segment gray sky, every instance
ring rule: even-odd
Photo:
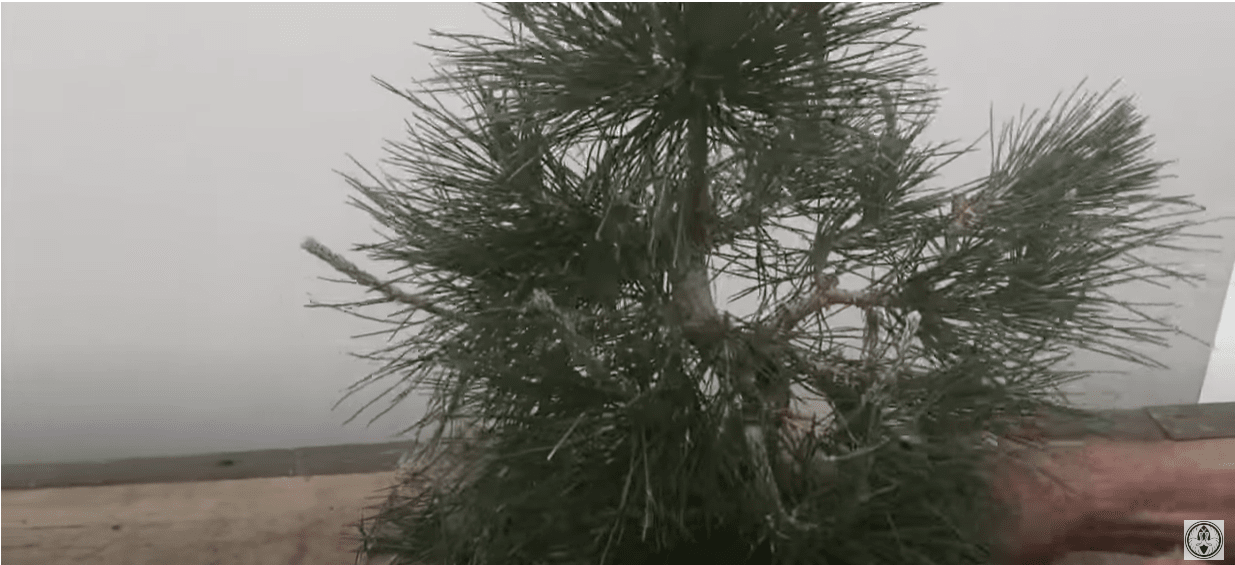
[[[382,138],[400,138],[409,106],[370,82],[370,74],[404,87],[429,72],[424,43],[431,28],[488,33],[496,28],[471,4],[6,4],[3,8],[3,312],[3,457],[6,462],[133,456],[382,440],[417,414],[413,404],[384,424],[339,426],[349,410],[328,411],[343,389],[369,368],[345,355],[366,345],[347,338],[372,327],[335,313],[301,308],[310,294],[323,299],[356,297],[355,290],[315,280],[328,269],[297,247],[310,234],[338,250],[373,238],[369,219],[345,204],[349,188],[331,169],[354,171],[345,153],[368,165],[380,158]],[[1157,156],[1179,160],[1166,191],[1195,193],[1214,215],[1235,214],[1235,202],[1226,196],[1235,125],[1226,100],[1233,88],[1227,58],[1235,46],[1224,26],[1235,19],[1231,4],[956,4],[932,9],[918,19],[927,29],[920,39],[946,93],[931,136],[972,141],[986,129],[990,103],[1000,121],[1025,106],[1041,107],[1085,78],[1097,90],[1122,77],[1121,93],[1134,93],[1158,141]],[[1209,349],[1181,341],[1160,356],[1174,370],[1091,382],[1088,401],[1109,406],[1196,401]],[[1173,290],[1179,324],[1208,340],[1214,335],[1235,249],[1222,243],[1222,254],[1194,258],[1212,280],[1200,288]],[[983,172],[985,154],[959,162],[946,177],[962,182]],[[1235,236],[1229,224],[1213,230]]]

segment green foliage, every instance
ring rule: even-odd
[[[380,83],[416,109],[406,142],[391,143],[389,160],[401,176],[348,177],[360,206],[384,228],[382,241],[356,249],[395,267],[398,279],[381,284],[329,253],[309,248],[379,296],[338,308],[386,324],[387,346],[367,356],[385,365],[350,392],[393,377],[383,415],[416,390],[431,392],[430,411],[413,429],[434,429],[420,468],[443,475],[428,489],[394,498],[379,518],[396,529],[366,537],[366,546],[422,563],[663,563],[702,558],[715,563],[979,563],[988,557],[983,433],[998,432],[1007,418],[1057,405],[1057,385],[1080,376],[1057,367],[1076,346],[1148,363],[1129,343],[1158,343],[1171,328],[1109,294],[1117,284],[1182,278],[1135,255],[1141,250],[1170,245],[1190,227],[1191,202],[1154,193],[1163,165],[1146,156],[1151,142],[1129,100],[1077,94],[1051,110],[1011,123],[998,140],[990,175],[955,190],[927,185],[958,151],[919,142],[935,100],[906,19],[922,5],[658,4],[510,4],[492,8],[511,31],[501,39],[447,34],[455,47],[436,50],[448,64],[433,82],[415,93]],[[739,288],[734,298],[757,297],[751,312],[721,312],[706,283],[715,277]],[[813,398],[828,408],[806,426],[791,416],[798,398]],[[467,455],[436,459],[449,440],[465,441]],[[443,94],[463,98],[467,111],[457,116],[438,101]],[[357,313],[361,305],[402,307],[382,318]],[[413,285],[417,295],[394,290],[394,284]],[[841,323],[859,310],[861,324]]]

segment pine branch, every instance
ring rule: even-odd
[[[530,308],[547,314],[553,317],[559,327],[566,335],[568,344],[571,351],[586,368],[588,374],[602,389],[613,390],[609,383],[609,376],[610,372],[603,362],[592,354],[593,343],[579,333],[572,315],[558,307],[544,290],[540,288],[533,290],[529,304]]]
[[[688,121],[687,155],[689,171],[686,181],[679,191],[677,236],[674,241],[678,249],[678,262],[675,266],[673,292],[674,300],[682,319],[683,327],[698,345],[706,348],[725,330],[725,322],[716,306],[711,292],[707,261],[712,218],[714,214],[714,207],[709,193],[708,164],[708,127],[705,115],[698,111]]]
[[[979,563],[983,557],[968,504],[984,494],[969,469],[975,435],[1001,417],[1048,403],[1047,391],[1073,374],[1055,368],[1067,345],[1131,354],[1106,343],[1115,337],[1156,344],[1158,321],[1117,319],[1102,309],[1125,305],[1102,293],[1120,279],[1156,281],[1177,276],[1136,262],[1132,251],[1164,244],[1186,224],[1146,225],[1176,203],[1143,192],[1158,178],[1130,107],[1101,112],[1093,100],[1059,118],[1008,131],[989,178],[947,193],[925,186],[944,151],[914,144],[933,108],[905,17],[921,6],[732,4],[506,4],[497,10],[510,25],[509,38],[458,35],[436,84],[463,97],[468,116],[449,110],[433,91],[400,93],[419,113],[408,143],[391,143],[392,164],[408,177],[349,181],[367,201],[360,207],[392,234],[382,243],[357,249],[412,274],[382,282],[311,239],[302,247],[380,298],[330,306],[343,310],[391,302],[438,315],[386,328],[391,335],[415,324],[414,336],[383,350],[390,362],[356,388],[390,376],[434,392],[426,422],[483,421],[493,440],[481,452],[501,460],[441,489],[440,506],[403,508],[403,539],[388,540],[406,555],[457,565],[472,562],[535,563],[628,562],[629,551],[681,549],[715,522],[744,528],[726,537],[753,546],[772,537],[771,562]],[[754,282],[742,292],[760,294],[759,312],[748,326],[725,314],[711,288],[713,257],[720,272]],[[828,425],[803,432],[790,421],[796,384],[832,407]],[[865,310],[866,328],[835,327],[833,305]],[[736,505],[712,504],[737,488],[753,498]],[[839,280],[863,277],[865,290],[839,289]],[[395,288],[403,280],[424,290],[421,296]],[[465,311],[471,324],[440,323]]]
[[[865,308],[880,306],[890,306],[893,302],[889,292],[872,290],[862,291],[855,291],[835,288],[839,281],[833,275],[816,275],[811,291],[807,296],[798,298],[778,307],[776,316],[772,325],[780,331],[785,332],[791,331],[801,320],[818,311],[833,305],[849,305]]]
[[[684,248],[676,268],[673,296],[688,335],[702,351],[711,349],[714,341],[725,331],[727,323],[717,308],[711,293],[707,261],[715,208],[709,191],[708,166],[708,124],[703,109],[699,107],[688,121],[687,155],[689,171],[686,182],[679,191],[679,220],[677,244]],[[773,512],[769,517],[773,530],[785,525],[801,531],[815,528],[813,524],[800,522],[785,509],[782,500],[782,492],[771,465],[773,459],[772,448],[765,439],[765,420],[762,413],[778,413],[789,398],[748,398],[743,433],[755,469],[757,485],[764,502],[771,505]],[[754,370],[748,363],[740,363],[726,377],[737,381],[739,390],[756,391]],[[774,429],[778,429],[779,422],[773,422]]]
[[[327,263],[341,273],[346,275],[357,283],[382,294],[391,301],[403,303],[436,315],[448,318],[459,318],[458,314],[440,308],[424,297],[407,293],[396,287],[391,282],[382,282],[374,276],[364,271],[354,264],[312,238],[306,238],[300,247]]]

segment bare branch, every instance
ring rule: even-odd
[[[450,318],[459,318],[458,314],[440,308],[424,297],[407,293],[387,282],[383,282],[374,276],[362,270],[357,266],[312,238],[306,238],[301,247],[308,252],[329,264],[339,272],[346,275],[355,282],[372,290],[379,292],[392,301],[400,302],[437,315]]]
[[[689,169],[686,183],[680,187],[678,196],[679,230],[677,245],[684,247],[684,253],[674,270],[672,295],[687,334],[697,344],[711,343],[724,329],[725,321],[716,306],[711,292],[707,261],[715,213],[707,174],[708,156],[708,126],[705,114],[698,113],[688,121],[688,153]]]
[[[778,314],[774,326],[781,331],[790,331],[805,318],[814,312],[832,305],[841,304],[867,308],[879,306],[884,307],[891,305],[891,298],[886,292],[872,291],[853,291],[836,288],[838,282],[835,276],[816,275],[813,290],[810,294],[778,309]]]
[[[546,313],[554,318],[558,326],[566,335],[570,350],[585,367],[589,376],[595,381],[607,389],[614,390],[609,377],[610,371],[601,360],[592,353],[593,347],[592,342],[578,332],[574,314],[560,309],[543,289],[536,288],[533,293],[528,305],[532,309]],[[629,393],[624,390],[615,390],[623,394]]]
[[[312,308],[348,309],[352,308],[368,306],[389,302],[389,299],[383,297],[351,302],[341,303],[325,303],[313,301],[305,307]]]

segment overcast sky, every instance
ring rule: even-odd
[[[365,345],[348,338],[372,327],[331,312],[303,308],[310,295],[323,299],[356,297],[355,290],[315,280],[331,273],[297,246],[309,234],[338,250],[373,238],[369,219],[345,204],[349,188],[331,169],[355,171],[345,153],[371,165],[381,157],[382,138],[400,138],[409,106],[370,82],[370,74],[402,86],[429,75],[427,54],[414,43],[428,41],[430,28],[486,33],[497,29],[474,4],[218,4],[5,4],[2,19],[3,168],[3,457],[5,462],[119,457],[382,440],[417,415],[416,404],[365,431],[363,424],[340,425],[355,403],[330,413],[330,405],[369,368],[345,355]],[[1043,107],[1084,79],[1097,90],[1122,77],[1121,93],[1135,94],[1157,140],[1157,157],[1179,160],[1164,190],[1196,194],[1213,216],[1235,213],[1235,201],[1227,197],[1235,122],[1227,101],[1234,87],[1229,60],[1235,44],[1226,28],[1235,17],[1232,4],[955,4],[932,9],[918,18],[937,83],[948,89],[930,137],[973,141],[985,131],[992,102],[997,118],[1012,117],[1022,106]],[[1210,349],[1181,340],[1159,356],[1173,369],[1091,381],[1088,400],[1105,406],[1196,402]],[[1196,289],[1172,289],[1170,296],[1185,306],[1174,317],[1185,329],[1210,340],[1218,320],[1235,249],[1227,242],[1219,254],[1188,259],[1212,279]],[[987,156],[977,154],[954,167],[946,177],[960,182],[982,173]],[[1229,223],[1211,231],[1235,236]]]

